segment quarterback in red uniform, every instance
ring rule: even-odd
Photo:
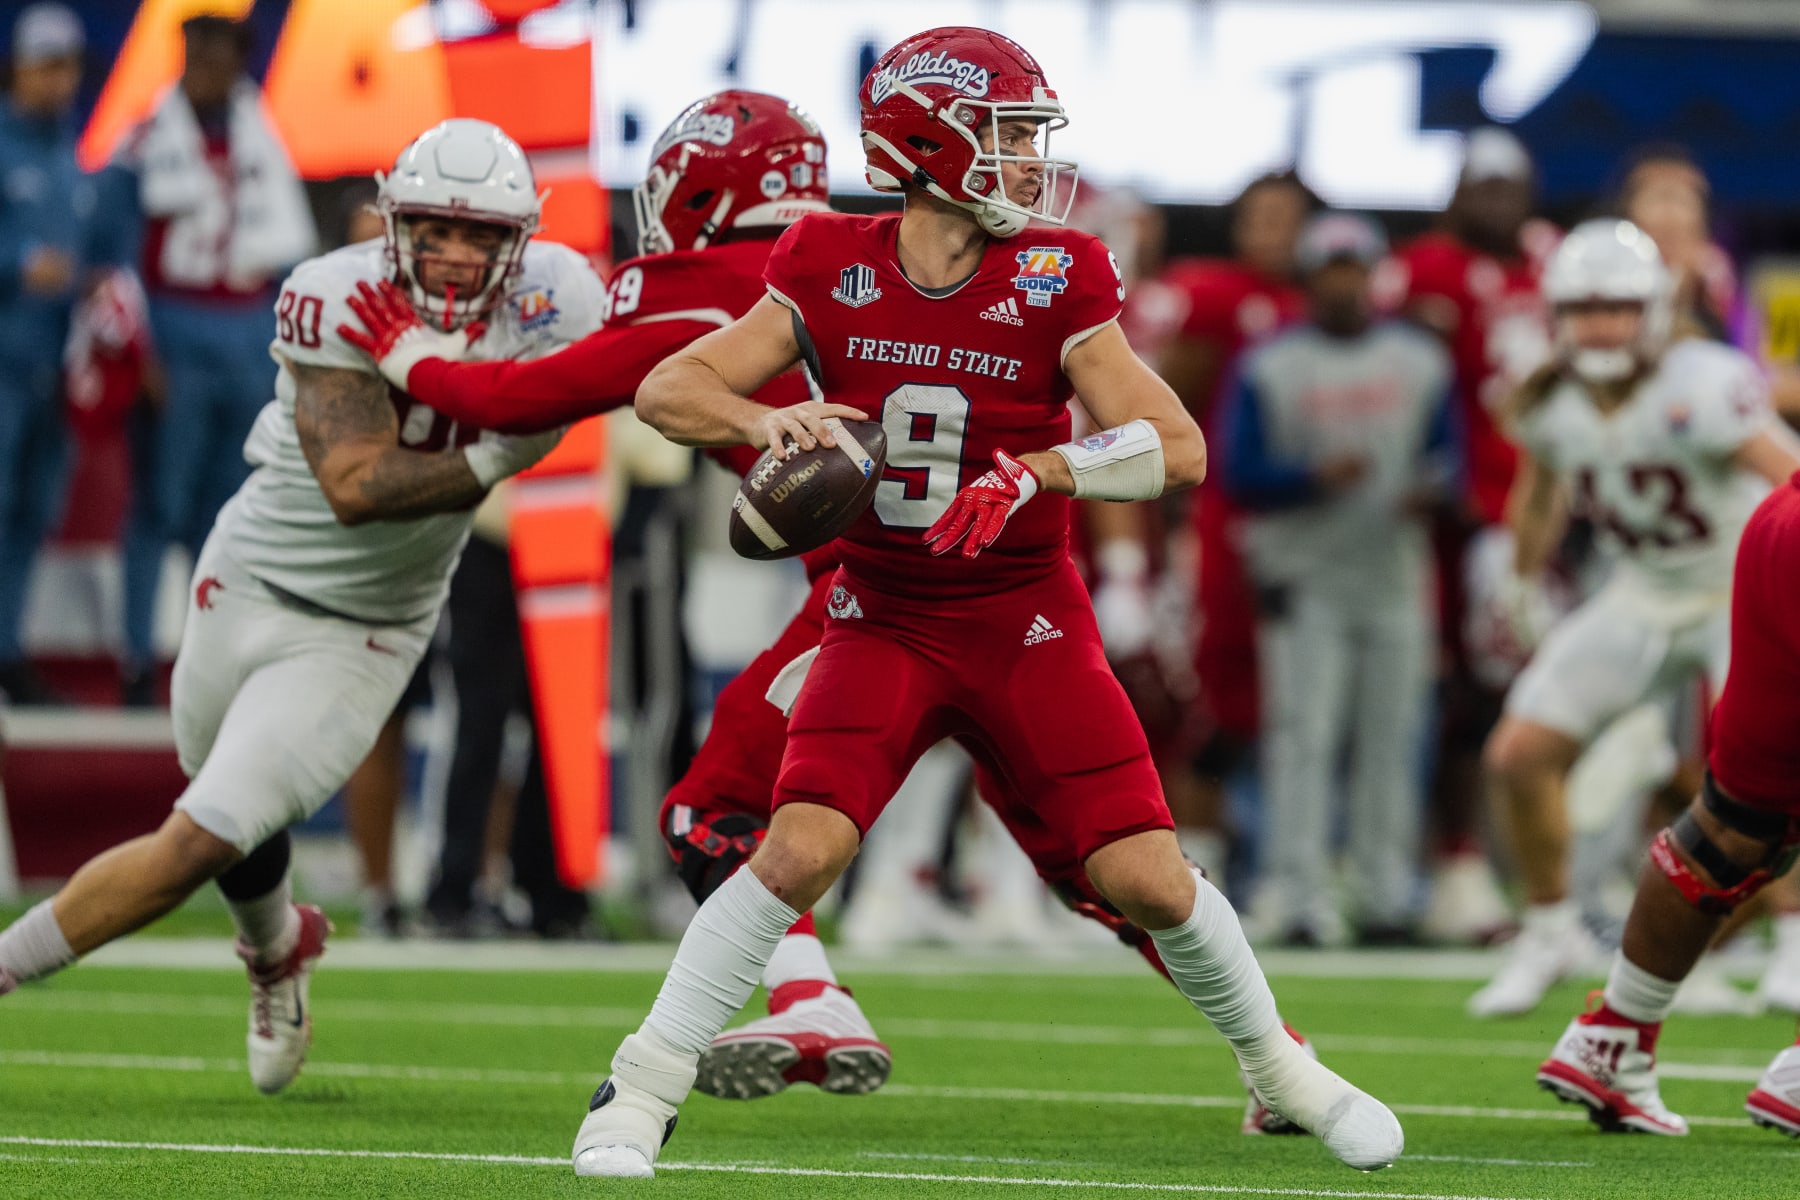
[[[370,352],[393,382],[453,419],[488,423],[507,432],[537,432],[624,406],[655,362],[750,310],[767,292],[762,276],[775,236],[800,216],[827,209],[824,143],[813,120],[777,96],[730,90],[692,104],[657,141],[648,177],[635,192],[642,256],[618,265],[608,291],[605,327],[559,353],[523,363],[455,362],[466,338],[425,329],[401,296],[373,293],[352,299],[368,331],[344,328],[344,335]],[[812,595],[777,640],[720,692],[706,741],[664,801],[660,823],[684,883],[699,904],[748,859],[766,831],[787,731],[786,715],[765,697],[782,668],[819,644],[838,558],[834,544],[804,556]],[[805,1080],[837,1093],[866,1093],[886,1082],[892,1060],[854,1001],[838,984],[807,912],[789,929],[763,974],[771,1014],[720,1037],[703,1057],[696,1087],[725,1098],[758,1098]],[[1071,908],[1104,924],[1161,971],[1154,945],[1095,890],[1077,856],[1009,782],[978,766],[979,790],[1052,890]],[[771,407],[798,404],[810,395],[798,368],[775,375],[754,394]],[[1246,1132],[1291,1132],[1292,1125],[1251,1099]],[[723,465],[743,474],[759,454],[743,444],[710,450]],[[779,171],[787,188],[769,201],[762,179]]]
[[[1138,501],[1200,480],[1204,443],[1170,391],[1130,353],[1116,324],[1122,286],[1104,245],[1059,226],[1072,198],[1072,164],[1050,159],[1038,141],[1067,120],[1035,61],[1014,43],[982,29],[946,28],[911,37],[883,55],[861,87],[862,125],[871,183],[907,197],[901,217],[805,216],[779,239],[766,270],[769,295],[732,326],[704,337],[651,372],[636,397],[640,416],[675,441],[693,445],[829,445],[828,417],[875,418],[888,430],[888,473],[871,510],[842,538],[821,646],[793,710],[768,833],[748,864],[714,890],[691,924],[649,1017],[620,1047],[579,1131],[572,1155],[578,1175],[648,1177],[707,1049],[750,994],[785,931],[835,880],[911,765],[931,743],[952,736],[1024,796],[1107,898],[1150,935],[1174,984],[1219,1027],[1262,1097],[1354,1166],[1370,1170],[1393,1162],[1403,1138],[1391,1112],[1305,1055],[1288,1035],[1227,902],[1181,859],[1141,732],[1105,662],[1090,607],[1068,558],[1068,496]],[[746,397],[801,361],[832,401],[772,410]],[[1071,444],[1067,401],[1077,389],[1101,433]]]
[[[1768,495],[1744,527],[1735,562],[1730,619],[1731,668],[1712,714],[1709,768],[1702,793],[1654,842],[1599,1006],[1573,1020],[1536,1076],[1540,1085],[1567,1101],[1586,1105],[1600,1127],[1682,1136],[1688,1124],[1661,1102],[1655,1071],[1655,1044],[1677,990],[1732,911],[1791,869],[1800,853],[1800,612],[1793,603],[1793,581],[1800,576],[1800,474]],[[1755,1123],[1800,1137],[1800,1048],[1800,1042],[1778,1053],[1745,1102]]]

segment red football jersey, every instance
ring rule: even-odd
[[[1183,398],[1203,425],[1211,427],[1219,391],[1235,360],[1246,348],[1259,344],[1305,312],[1305,296],[1299,287],[1289,280],[1270,276],[1236,260],[1184,260],[1170,263],[1162,279],[1183,294],[1187,308],[1179,329],[1181,336],[1202,339],[1219,347],[1221,375],[1204,386],[1202,395]]]
[[[1444,231],[1425,234],[1397,253],[1394,286],[1404,307],[1434,308],[1433,324],[1448,325],[1463,418],[1468,460],[1467,485],[1474,508],[1485,523],[1503,521],[1505,501],[1516,468],[1517,451],[1500,429],[1495,417],[1510,390],[1548,357],[1550,346],[1548,314],[1538,288],[1544,259],[1554,247],[1556,235],[1549,226],[1533,225],[1521,242],[1533,250],[1505,260],[1472,249]]]
[[[887,468],[870,511],[837,543],[843,562],[859,582],[900,596],[971,596],[995,593],[1046,576],[1066,559],[1070,515],[1067,497],[1045,493],[1019,509],[994,544],[973,561],[956,552],[934,557],[922,542],[923,533],[944,513],[958,490],[991,469],[995,449],[1017,454],[1044,450],[1070,439],[1072,386],[1061,367],[1070,348],[1119,317],[1124,288],[1110,253],[1095,237],[1072,229],[1034,227],[1009,240],[991,239],[975,272],[959,285],[927,291],[911,284],[897,262],[898,215],[812,214],[791,226],[775,246],[765,276],[771,294],[794,312],[825,397],[880,419],[888,438]]]

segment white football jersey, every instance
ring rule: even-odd
[[[1639,383],[1627,401],[1609,414],[1599,411],[1582,385],[1565,379],[1519,420],[1520,441],[1536,460],[1554,469],[1569,487],[1574,512],[1588,517],[1617,561],[1616,578],[1669,598],[1717,596],[1729,590],[1736,547],[1745,521],[1768,487],[1760,478],[1736,467],[1732,456],[1747,440],[1775,423],[1763,378],[1753,361],[1733,347],[1689,338],[1672,345],[1653,374]]]
[[[295,428],[295,382],[289,361],[379,375],[374,361],[336,333],[340,323],[359,327],[345,300],[360,282],[375,283],[389,274],[381,240],[348,246],[299,265],[287,279],[278,297],[272,355],[280,366],[274,399],[263,409],[243,451],[255,470],[218,516],[214,537],[223,552],[261,580],[331,610],[378,624],[409,622],[437,611],[470,528],[472,511],[344,526],[338,522],[304,456]],[[567,246],[533,239],[526,248],[521,270],[467,357],[478,360],[531,359],[554,351],[598,329],[605,289],[584,258]],[[399,415],[399,444],[420,452],[460,453],[482,431],[461,427],[391,386],[387,392]]]

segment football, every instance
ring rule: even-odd
[[[872,501],[886,462],[886,435],[878,422],[827,420],[838,444],[829,447],[822,444],[784,459],[771,450],[764,451],[746,475],[733,502],[729,530],[729,542],[736,553],[749,559],[766,560],[794,556],[822,546],[847,530]]]

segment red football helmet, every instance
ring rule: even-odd
[[[1050,132],[1068,124],[1063,109],[1036,61],[1018,44],[992,31],[971,27],[941,27],[909,37],[885,53],[865,79],[860,92],[862,134],[869,182],[878,191],[899,191],[908,182],[975,214],[984,230],[998,237],[1013,237],[1031,220],[1064,225],[1074,198],[1076,163],[1048,158]],[[1026,205],[1005,195],[1001,170],[1004,163],[1038,164],[1037,195]],[[1043,150],[1030,147],[1024,155],[1001,149],[1000,124],[1015,120],[1030,120],[1043,132]],[[985,123],[991,141],[984,150],[978,133]]]
[[[825,142],[815,119],[780,97],[747,90],[728,90],[697,101],[685,109],[657,139],[646,179],[633,190],[640,254],[657,254],[679,249],[702,249],[724,230],[754,226],[787,226],[808,212],[829,210]]]

